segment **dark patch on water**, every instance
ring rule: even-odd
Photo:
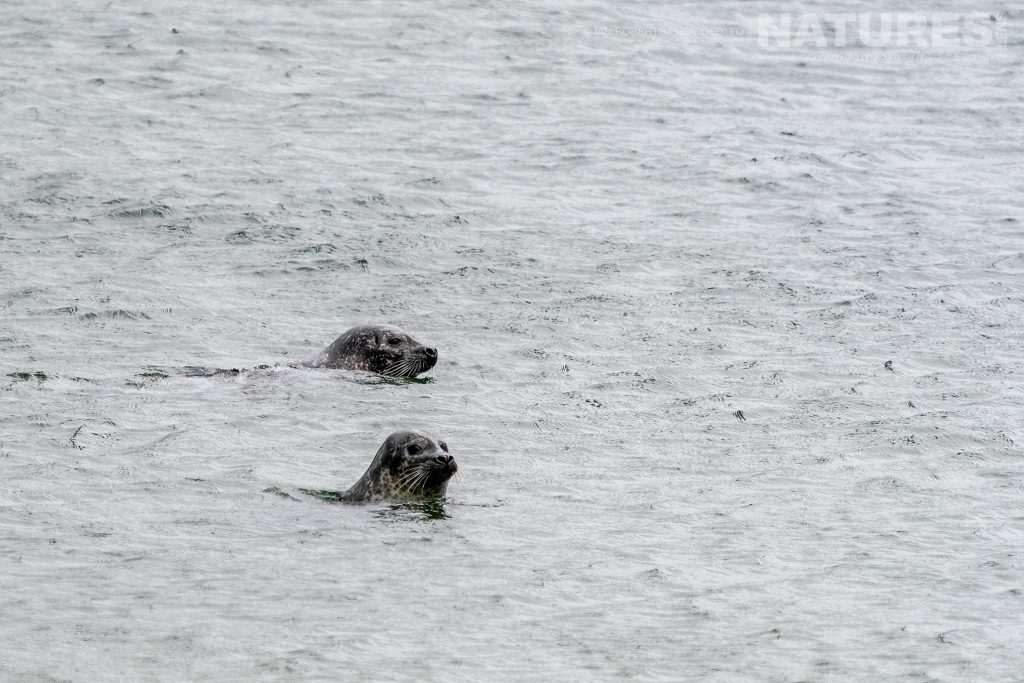
[[[98,312],[89,312],[81,314],[79,318],[84,321],[92,321],[100,319],[108,319],[147,320],[151,319],[147,313],[139,311],[130,311],[123,309],[115,309]]]
[[[296,501],[301,500],[283,490],[278,487],[270,487],[263,489],[263,493],[267,493],[289,500]],[[305,492],[304,490],[300,489],[300,491]],[[201,480],[195,480],[198,481],[203,481]]]
[[[40,382],[46,381],[49,378],[47,374],[41,371],[15,371],[17,372],[8,373],[7,376],[20,381],[36,380]]]
[[[162,223],[154,226],[155,229],[187,236],[191,235],[193,231],[192,226],[195,219],[192,217],[187,217],[182,220],[170,223]]]
[[[186,366],[181,369],[180,374],[186,377],[235,377],[241,374],[244,370],[236,368],[229,369],[213,368],[201,366]]]
[[[77,428],[69,438],[69,443],[72,448],[80,450],[85,448],[81,445],[76,441],[85,425],[83,424]]]
[[[295,267],[291,270],[302,272],[337,271],[350,271],[352,267],[348,264],[335,259],[320,259],[304,264],[298,261],[292,261],[288,264]],[[285,269],[279,272],[291,272]]]
[[[298,226],[276,223],[262,222],[259,227],[239,230],[228,234],[225,239],[228,243],[237,244],[253,244],[258,242],[269,244],[278,244],[290,242],[300,236],[302,232]]]
[[[446,509],[447,498],[442,497],[428,500],[393,504],[386,508],[377,510],[373,513],[376,517],[386,519],[398,519],[412,517],[419,518],[425,521],[450,519]]]
[[[384,195],[376,192],[375,194],[352,198],[352,202],[358,206],[364,206],[375,205],[379,206],[384,205],[388,205]]]
[[[171,213],[171,208],[163,204],[144,204],[140,205],[125,207],[110,211],[109,214],[112,218],[130,218],[135,219],[153,217],[162,218]]]
[[[337,251],[337,247],[331,243],[321,243],[317,244],[313,244],[294,249],[294,253],[333,253]]]

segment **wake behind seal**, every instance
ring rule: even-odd
[[[443,497],[446,493],[449,480],[459,470],[444,441],[437,441],[422,433],[411,431],[398,431],[390,435],[378,450],[365,473],[354,485],[344,492],[302,490],[302,492],[330,501],[351,503],[385,501],[422,501]]]
[[[414,377],[433,368],[437,361],[438,356],[436,348],[422,344],[402,329],[391,325],[366,325],[354,327],[345,332],[313,359],[299,364],[300,367],[358,370],[394,377]]]

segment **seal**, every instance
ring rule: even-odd
[[[422,433],[411,431],[398,431],[388,436],[377,452],[365,473],[352,487],[338,496],[338,501],[352,503],[388,500],[409,501],[419,501],[442,497],[446,494],[448,481],[459,470],[444,441],[437,441]]]
[[[436,348],[422,344],[400,328],[388,325],[366,325],[354,327],[343,333],[314,359],[300,364],[301,367],[359,370],[395,377],[414,377],[433,368],[437,361],[438,356]]]

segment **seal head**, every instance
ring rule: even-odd
[[[314,359],[301,365],[308,367],[359,370],[395,377],[414,377],[433,368],[438,358],[436,348],[422,344],[400,328],[388,325],[367,325],[352,328],[341,335]]]
[[[400,431],[392,434],[384,441],[367,470],[359,480],[339,497],[345,502],[371,502],[385,500],[418,501],[445,496],[449,479],[459,470],[455,460],[448,452],[447,444],[443,441],[437,441],[422,433],[410,431]]]

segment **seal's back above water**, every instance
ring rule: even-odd
[[[413,377],[429,370],[436,364],[438,356],[435,347],[423,345],[402,329],[389,325],[366,325],[352,328],[344,333],[312,360],[302,364],[306,367],[358,370],[372,372],[395,377]]]

